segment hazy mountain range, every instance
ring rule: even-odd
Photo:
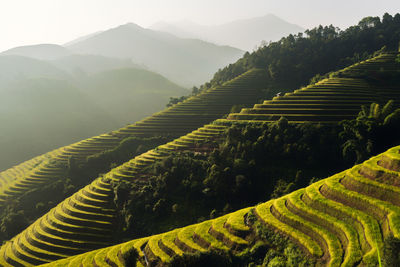
[[[239,48],[243,50],[251,51],[263,41],[276,41],[285,36],[291,34],[296,34],[305,30],[302,27],[288,22],[272,14],[265,15],[267,16],[248,19],[239,20],[219,25],[211,26],[200,25],[188,20],[172,22],[166,22],[162,21],[155,24],[150,27],[152,29],[168,32],[183,38],[196,38],[221,45],[227,45]]]
[[[64,69],[66,64],[70,71],[75,66],[75,71],[80,68],[85,72],[92,72],[90,67],[97,68],[104,64],[113,68],[134,65],[159,73],[174,82],[187,87],[201,84],[209,80],[218,69],[236,61],[243,55],[244,51],[228,46],[220,46],[197,39],[180,38],[168,33],[143,28],[133,23],[129,23],[108,30],[87,35],[72,41],[63,46],[51,44],[46,44],[18,47],[5,51],[0,55],[17,55],[44,60],[57,60],[56,65]],[[69,57],[72,55],[88,56],[83,60]],[[95,64],[85,63],[86,60],[91,61],[102,61]],[[104,57],[109,58],[106,63]]]
[[[219,46],[196,39],[187,39],[179,38],[171,34],[147,29],[141,27],[135,24],[129,23],[103,32],[75,43],[67,46],[69,50],[79,54],[93,54],[116,58],[130,58],[133,62],[145,65],[151,70],[159,73],[177,83],[187,86],[199,85],[210,79],[215,72],[220,68],[230,63],[233,63],[243,55],[243,51],[232,47],[223,46]]]
[[[218,69],[234,62],[242,56],[245,50],[251,50],[260,44],[262,40],[269,41],[275,41],[288,34],[301,32],[305,30],[299,26],[287,22],[271,14],[262,17],[240,20],[214,26],[199,25],[189,21],[181,21],[172,23],[160,22],[153,25],[149,30],[134,24],[130,23],[106,30],[88,34],[71,41],[64,45],[46,44],[17,47],[3,52],[0,55],[19,55],[44,60],[57,60],[62,62],[53,62],[60,68],[70,71],[91,73],[108,69],[130,66],[144,68],[159,73],[175,83],[188,87],[201,84],[209,80]],[[82,58],[83,55],[92,57]],[[81,55],[78,60],[76,54]]]

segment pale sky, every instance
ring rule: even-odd
[[[391,14],[400,13],[400,0],[270,0],[0,0],[0,51],[17,46],[44,43],[62,44],[81,36],[101,30],[105,30],[128,22],[132,22],[147,27],[160,20],[168,21],[188,19],[198,23],[207,25],[218,24],[239,19],[261,16],[271,13],[305,28],[310,28],[321,24],[326,25],[332,24],[343,29],[358,22],[362,18],[366,16],[381,16],[386,12]]]

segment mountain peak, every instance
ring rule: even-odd
[[[115,28],[123,28],[138,29],[145,29],[139,25],[132,22],[128,22],[128,23],[123,24]]]

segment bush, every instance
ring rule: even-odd
[[[126,252],[127,253],[122,254],[122,259],[124,263],[125,266],[136,266],[137,258],[138,260],[139,255],[135,248],[131,248],[131,249]]]
[[[385,239],[384,246],[382,253],[380,253],[382,258],[382,262],[383,266],[388,267],[395,267],[400,266],[400,239],[390,236]]]

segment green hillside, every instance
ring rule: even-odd
[[[217,124],[207,125],[164,145],[159,146],[155,149],[142,154],[119,166],[93,182],[62,202],[20,234],[14,238],[2,248],[5,253],[5,260],[12,264],[13,260],[22,264],[37,264],[46,262],[113,244],[118,241],[117,233],[119,226],[118,218],[119,208],[116,204],[114,181],[118,182],[125,181],[139,184],[145,183],[150,171],[147,167],[179,151],[191,151],[195,153],[209,154],[215,147],[216,141],[226,135],[225,131],[228,127],[223,125],[233,120],[219,120]],[[182,134],[183,129],[189,129],[189,121],[184,119],[195,115],[194,111],[198,112],[207,108],[205,118],[209,119],[210,114],[218,115],[210,109],[211,105],[196,105],[199,99],[215,100],[217,96],[227,101],[226,92],[232,93],[233,85],[239,86],[245,84],[249,85],[250,77],[259,71],[255,70],[247,75],[239,77],[219,89],[212,89],[189,99],[149,118],[153,123],[148,124],[150,129],[168,131],[178,136]],[[76,145],[64,148],[64,152],[54,151],[54,158],[60,162],[67,161],[70,156],[83,162],[86,157],[108,148],[115,147],[118,141],[118,135],[127,135],[137,129],[137,134],[144,136],[148,133],[144,127],[136,128],[137,124],[112,133],[89,140]],[[32,187],[31,183],[27,183],[31,178],[27,175],[23,177],[8,190],[5,194],[16,194]],[[368,65],[372,72],[374,68],[381,69],[381,58],[386,56],[378,56],[372,60],[355,65],[358,66]],[[350,66],[348,75],[357,75],[357,70]],[[44,168],[50,168],[45,165],[39,165],[36,170],[42,173]],[[343,83],[343,89],[349,86]],[[388,60],[394,61],[393,55]],[[175,118],[181,118],[182,122],[180,122]],[[170,125],[170,129],[162,125]],[[185,126],[177,127],[181,123]],[[174,120],[168,120],[169,116]],[[255,81],[260,81],[254,77]]]
[[[360,264],[364,266],[377,266],[383,256],[384,239],[392,235],[396,238],[400,237],[399,226],[400,212],[398,199],[400,192],[396,181],[399,177],[400,147],[394,147],[386,152],[350,169],[327,178],[285,196],[208,221],[178,229],[166,233],[130,241],[116,246],[90,252],[82,255],[51,263],[47,266],[93,265],[98,266],[126,266],[124,260],[136,261],[136,266],[166,264],[176,261],[178,257],[183,257],[197,253],[207,254],[216,251],[230,251],[235,256],[250,254],[254,246],[264,242],[263,256],[275,248],[271,245],[272,241],[262,237],[256,226],[259,223],[287,237],[303,249],[308,256],[325,266],[352,266]],[[7,246],[2,248],[4,252]]]

